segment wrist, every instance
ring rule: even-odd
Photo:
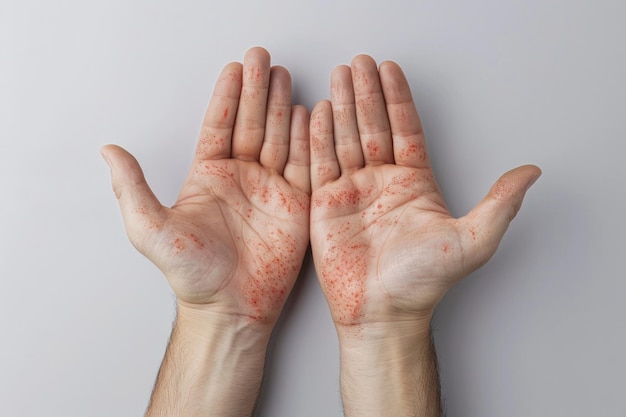
[[[431,333],[430,320],[412,320],[383,323],[371,323],[348,326],[337,326],[342,363],[367,366],[370,372],[376,372],[379,368],[381,372],[386,372],[391,368],[404,368],[417,360],[425,349],[429,349],[431,345]]]
[[[439,416],[441,412],[439,383],[436,356],[432,341],[429,321],[402,321],[394,323],[376,323],[347,328],[338,327],[341,361],[341,390],[346,416],[357,416],[361,417],[387,415],[402,416]]]
[[[179,302],[176,320],[169,345],[161,367],[153,395],[146,416],[177,415],[190,415],[190,410],[194,410],[195,415],[208,415],[231,416],[251,415],[262,380],[265,356],[270,334],[267,330],[251,326],[246,320],[230,315],[205,309],[191,307]]]
[[[250,353],[265,354],[273,326],[265,323],[250,320],[249,317],[235,315],[213,310],[204,306],[193,305],[179,300],[177,304],[176,330],[184,333],[190,342],[202,344],[210,344],[225,345],[232,349],[244,350]]]

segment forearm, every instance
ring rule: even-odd
[[[384,416],[407,417],[439,417],[443,415],[441,406],[440,389],[436,356],[429,325],[416,327],[414,323],[401,322],[382,325],[376,324],[365,327],[339,328],[341,356],[341,391],[346,417],[379,417]]]
[[[266,350],[270,331],[256,329],[244,320],[234,319],[230,317],[192,309],[179,305],[176,320],[165,356],[159,372],[146,417],[201,416],[248,416],[252,415],[262,378]]]

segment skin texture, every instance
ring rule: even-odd
[[[540,169],[530,165],[517,168],[500,177],[484,199],[465,217],[453,218],[447,209],[431,168],[422,127],[407,81],[399,66],[392,62],[383,62],[379,68],[371,57],[362,55],[354,58],[350,66],[338,66],[331,75],[331,100],[318,103],[311,114],[311,242],[316,269],[339,335],[342,359],[341,377],[343,400],[347,416],[389,415],[402,416],[432,416],[441,414],[435,354],[430,339],[430,319],[437,303],[456,282],[485,263],[494,253],[505,231],[519,209],[526,191],[540,175]]]
[[[101,152],[111,169],[113,188],[119,202],[128,235],[133,245],[164,273],[177,297],[178,316],[147,415],[209,415],[238,416],[251,414],[261,378],[267,341],[284,303],[298,275],[309,240],[309,204],[310,186],[309,167],[308,112],[304,107],[291,105],[291,79],[287,70],[277,66],[271,67],[269,53],[261,48],[252,48],[246,53],[243,64],[231,63],[224,68],[217,82],[202,125],[197,147],[188,176],[174,205],[170,208],[162,206],[150,189],[135,158],[118,146],[108,145]]]

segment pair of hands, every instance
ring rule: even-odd
[[[136,160],[122,148],[110,144],[101,150],[112,171],[112,180],[131,243],[164,272],[178,299],[179,309],[210,312],[270,332],[298,275],[309,241],[319,279],[337,328],[346,330],[404,322],[428,326],[434,307],[453,284],[486,262],[491,256],[520,206],[526,190],[541,174],[536,166],[522,166],[503,175],[479,204],[466,216],[454,219],[447,210],[429,162],[422,128],[407,81],[398,65],[387,61],[378,66],[370,56],[356,56],[350,66],[338,66],[331,75],[331,100],[317,103],[310,116],[304,107],[291,105],[291,80],[287,69],[271,65],[268,51],[254,47],[247,52],[243,63],[231,63],[222,70],[207,111],[190,171],[174,207],[163,207],[150,189]]]

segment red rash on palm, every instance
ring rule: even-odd
[[[182,253],[186,248],[186,245],[184,241],[180,238],[176,238],[173,243],[173,244],[175,248],[175,252],[178,254]]]
[[[290,233],[275,227],[270,221],[265,227],[265,232],[261,235],[256,234],[248,236],[242,235],[237,238],[246,242],[250,254],[241,260],[250,275],[240,284],[240,290],[251,320],[266,321],[268,312],[279,311],[287,296],[293,281],[293,277],[298,273],[300,266],[296,253],[298,249],[297,241]],[[265,216],[255,214],[255,207],[263,207],[263,211],[290,216],[297,216],[308,210],[308,199],[276,182],[266,182],[255,176],[239,179],[243,190],[252,205],[251,207],[242,207],[241,215],[248,222],[257,222]],[[202,172],[220,180],[220,186],[227,189],[237,186],[238,181],[235,181],[235,174],[228,169],[212,164],[206,164]]]
[[[268,311],[278,311],[286,299],[292,281],[290,278],[299,271],[300,264],[294,261],[297,248],[297,244],[294,237],[280,229],[268,232],[267,240],[260,240],[248,242],[248,246],[251,250],[251,259],[246,261],[253,265],[252,274],[241,285],[241,293],[250,312],[250,319],[264,321]]]
[[[412,170],[402,172],[398,169],[398,174],[390,177],[382,187],[375,185],[359,187],[354,183],[348,186],[344,184],[331,184],[317,192],[313,197],[312,205],[314,209],[331,211],[337,220],[344,219],[325,226],[324,242],[319,265],[320,279],[331,308],[334,320],[340,325],[353,325],[361,322],[367,300],[367,291],[368,279],[374,275],[376,266],[374,260],[379,249],[373,235],[397,226],[402,212],[393,210],[429,190],[420,190],[420,185],[431,178],[432,174],[428,171]],[[447,254],[454,250],[450,245],[444,244],[441,250]]]
[[[375,140],[372,140],[367,142],[366,147],[368,151],[369,157],[373,157],[377,156],[380,150],[379,146]]]
[[[331,246],[326,253],[322,260],[321,279],[324,286],[326,295],[331,305],[335,321],[340,324],[348,325],[356,323],[362,314],[362,308],[365,298],[366,287],[365,282],[368,273],[370,252],[370,246],[366,243],[355,242],[336,246]],[[339,240],[346,230],[337,232]],[[347,224],[345,229],[351,228]]]
[[[317,173],[318,177],[324,177],[331,173],[332,171],[331,167],[330,167],[327,165],[319,165],[317,168]]]
[[[174,249],[176,254],[180,254],[184,252],[188,247],[186,242],[191,242],[196,249],[200,250],[204,249],[205,245],[200,238],[195,235],[191,233],[184,232],[181,237],[176,237],[173,242]]]
[[[290,215],[295,214],[295,215],[300,214],[306,210],[308,205],[307,202],[302,201],[295,192],[287,192],[277,186],[264,186],[259,185],[258,180],[247,180],[247,188],[249,191],[250,199],[253,203],[258,199],[265,205],[273,206],[276,210],[285,212]]]

